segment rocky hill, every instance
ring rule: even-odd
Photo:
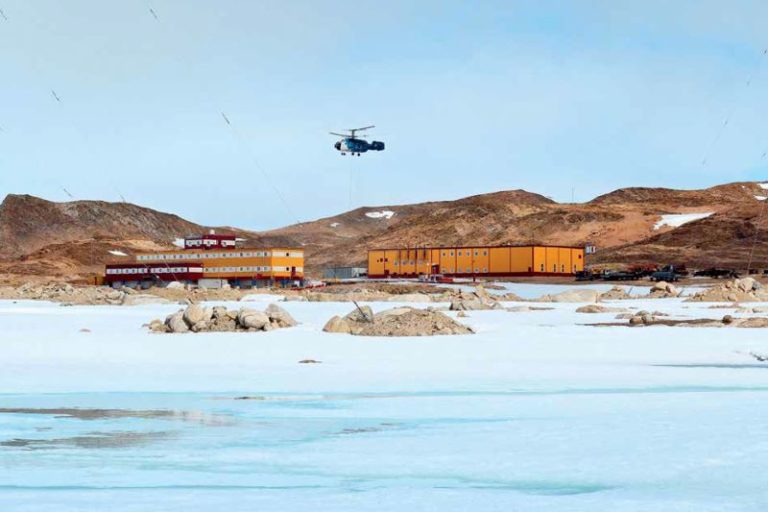
[[[751,253],[757,267],[768,267],[768,236],[764,235],[762,195],[768,193],[759,183],[734,183],[701,190],[678,190],[655,188],[625,188],[598,197],[586,203],[562,204],[537,194],[516,189],[455,200],[405,205],[360,208],[335,216],[259,233],[232,228],[216,228],[221,232],[233,232],[246,239],[250,246],[293,245],[306,248],[308,271],[317,274],[328,265],[363,265],[368,248],[462,244],[505,244],[536,243],[574,245],[595,244],[599,252],[590,258],[595,263],[683,262],[697,266],[720,265],[743,267]],[[126,203],[87,201],[56,203],[25,195],[8,195],[0,206],[0,280],[17,281],[37,277],[85,281],[108,260],[124,260],[137,250],[169,249],[176,238],[210,229],[173,215]]]
[[[752,247],[762,205],[761,197],[768,192],[757,183],[727,184],[701,190],[677,190],[658,188],[625,188],[598,197],[586,203],[560,204],[540,195],[518,190],[479,195],[453,201],[433,202],[411,205],[361,208],[336,216],[262,233],[265,237],[286,237],[304,245],[312,256],[312,265],[319,267],[336,264],[363,264],[368,248],[462,244],[510,244],[531,243],[575,245],[594,244],[600,250],[591,260],[596,263],[637,263],[678,261],[700,266],[723,264],[734,266],[743,265]],[[768,268],[768,253],[764,243],[757,243],[754,259]]]

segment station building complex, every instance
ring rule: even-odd
[[[416,277],[420,275],[441,275],[455,277],[567,276],[571,276],[584,270],[584,259],[585,251],[583,247],[531,245],[501,246],[439,247],[385,249],[376,249],[368,251],[368,278],[404,277]]]
[[[115,287],[124,286],[147,286],[175,281],[206,287],[218,288],[226,285],[243,287],[300,286],[304,279],[304,249],[284,247],[258,248],[238,247],[238,239],[233,235],[218,235],[213,233],[184,239],[184,249],[137,254],[134,262],[109,264],[105,268],[104,283]]]

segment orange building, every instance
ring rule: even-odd
[[[207,287],[219,287],[225,284],[242,287],[263,286],[290,286],[302,283],[304,276],[304,251],[298,248],[255,248],[239,247],[235,236],[211,234],[185,239],[184,249],[136,254],[135,262],[110,264],[106,266],[104,282],[112,286],[161,284],[166,282],[177,281]]]
[[[392,249],[376,249],[368,251],[368,277],[373,278],[398,277],[416,277],[422,275],[440,275],[459,277],[477,277],[532,276],[539,275],[554,276],[571,275],[584,270],[584,247],[527,245],[525,246],[492,246],[447,247]]]

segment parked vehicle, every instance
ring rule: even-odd
[[[731,269],[719,268],[714,267],[712,268],[697,271],[692,274],[696,277],[724,278],[738,278],[740,274],[736,271]]]
[[[579,271],[575,273],[575,281],[593,281],[601,278],[601,274],[592,272],[591,270],[582,270],[584,271]]]
[[[642,273],[635,271],[616,271],[611,270],[603,272],[602,279],[608,281],[616,281],[637,280],[642,277]]]
[[[674,265],[666,265],[660,270],[652,273],[650,277],[651,281],[659,281],[674,282],[678,281],[681,276]]]

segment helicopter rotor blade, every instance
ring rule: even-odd
[[[342,137],[347,138],[351,136],[350,134],[342,134],[334,132],[328,132],[332,135],[338,136]]]
[[[374,128],[375,128],[375,125],[370,125],[372,126],[368,126],[360,128],[351,129],[348,131],[360,131],[369,129]]]

